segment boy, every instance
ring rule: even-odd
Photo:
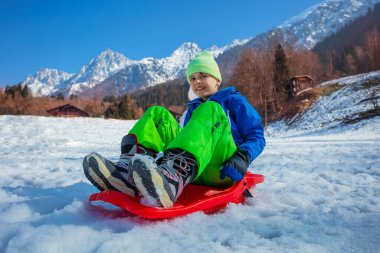
[[[243,178],[250,164],[262,151],[265,145],[264,133],[260,117],[253,107],[232,87],[219,90],[222,79],[218,66],[210,53],[201,51],[188,65],[186,72],[192,91],[199,97],[187,103],[188,108],[183,115],[179,125],[165,108],[156,106],[149,108],[143,116],[123,139],[122,144],[122,153],[120,161],[115,165],[96,154],[92,154],[86,157],[83,164],[87,178],[101,190],[110,189],[116,189],[134,196],[141,194],[145,205],[167,208],[172,207],[186,186],[191,182],[199,184],[221,187],[229,186]],[[165,153],[161,159],[153,160],[157,153],[162,151]],[[91,175],[99,175],[97,178]]]

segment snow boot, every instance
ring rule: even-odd
[[[138,192],[136,188],[132,183],[127,181],[127,174],[120,171],[120,167],[115,166],[115,164],[98,154],[94,152],[86,156],[83,161],[83,166],[84,172],[88,180],[101,191],[108,190],[116,190],[127,194],[134,197],[137,196]]]
[[[96,153],[92,153],[86,156],[83,161],[83,166],[84,172],[89,181],[101,191],[112,189],[125,193],[134,197],[139,195],[134,183],[131,175],[130,177],[128,168],[132,157],[137,153],[152,156],[156,155],[154,151],[148,150],[143,147],[138,145],[136,135],[127,135],[122,139],[121,148],[121,153],[119,161],[115,164]]]
[[[171,150],[168,150],[158,165],[151,160],[145,158],[140,156],[135,156],[132,160],[131,172],[136,186],[143,198],[143,204],[151,206],[167,208],[171,208],[174,204],[182,192],[185,186],[190,183],[196,174],[198,168],[197,163],[193,155],[181,149],[175,149]]]
[[[135,153],[140,154],[149,155],[154,158],[158,154],[154,150],[146,148],[138,143],[137,135],[133,134],[129,134],[124,136],[121,142],[121,153],[120,158],[132,157]]]
[[[146,148],[141,145],[138,144],[137,136],[133,134],[129,134],[124,136],[121,142],[121,154],[119,160],[116,164],[119,167],[128,170],[129,165],[132,157],[136,154],[148,155],[154,158],[155,158],[157,154],[155,151]]]

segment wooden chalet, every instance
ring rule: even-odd
[[[47,113],[54,116],[58,116],[77,117],[89,117],[89,114],[86,112],[70,104],[64,104],[66,105],[58,106],[58,107],[47,110]]]
[[[314,87],[315,83],[314,79],[307,75],[303,75],[299,76],[296,76],[290,79],[289,82],[291,94],[293,96],[297,96],[298,94],[306,89],[313,87]]]

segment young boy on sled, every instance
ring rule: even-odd
[[[102,191],[112,189],[128,194],[134,197],[141,195],[143,204],[150,206],[165,208],[172,207],[185,187],[190,183],[220,187],[228,187],[243,178],[251,162],[262,152],[265,145],[264,132],[260,117],[254,108],[232,87],[219,90],[222,79],[218,66],[210,53],[201,51],[189,64],[186,71],[187,78],[192,90],[199,97],[187,103],[188,108],[184,113],[179,124],[168,110],[159,106],[150,107],[124,138],[121,143],[121,155],[119,161],[115,164],[96,153],[92,153],[84,158],[83,164],[84,172],[89,181]],[[156,160],[156,156],[159,152],[163,152],[163,156]]]

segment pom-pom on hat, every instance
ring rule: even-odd
[[[206,73],[212,76],[220,81],[222,81],[222,79],[220,71],[218,65],[214,59],[211,53],[205,51],[197,54],[194,59],[190,62],[186,70],[187,80],[189,80],[190,75],[191,75],[198,72]]]

